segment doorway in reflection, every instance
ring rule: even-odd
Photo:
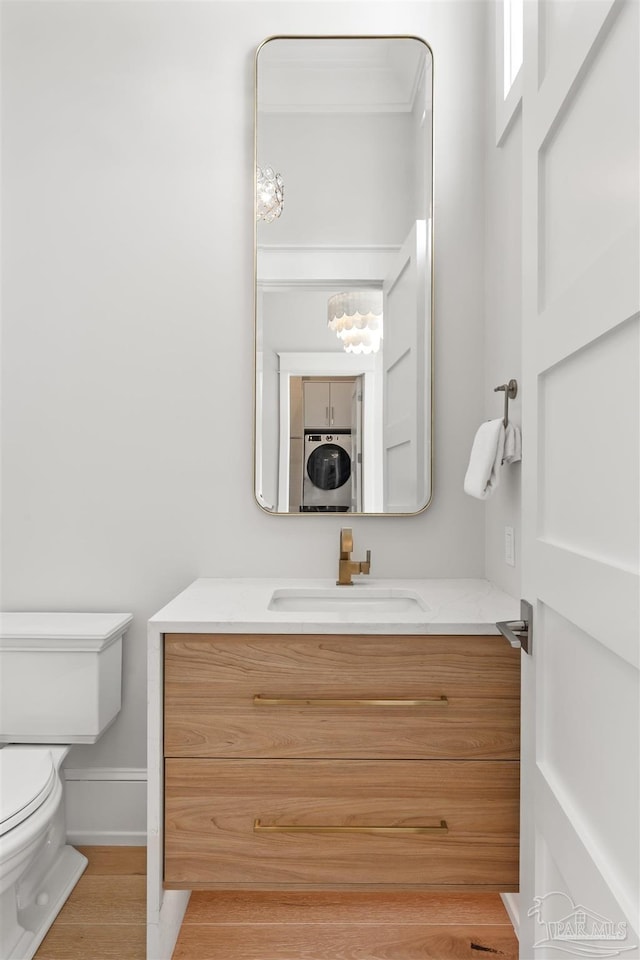
[[[289,476],[289,512],[360,512],[362,503],[362,476],[364,467],[362,453],[362,405],[363,391],[362,376],[345,377],[291,376],[289,381],[290,399]]]

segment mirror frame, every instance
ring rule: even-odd
[[[254,57],[253,162],[253,187],[251,208],[253,217],[253,368],[252,395],[253,402],[252,459],[252,477],[253,499],[262,512],[271,517],[330,517],[337,518],[344,522],[352,517],[401,518],[415,517],[425,512],[432,504],[434,495],[435,399],[434,379],[435,355],[435,139],[435,126],[433,120],[435,81],[435,59],[431,45],[421,37],[409,34],[275,34],[267,37],[257,46]],[[257,451],[258,417],[257,393],[258,369],[258,222],[255,215],[257,180],[256,170],[258,162],[258,61],[260,52],[265,45],[274,40],[368,40],[414,40],[424,45],[431,58],[431,87],[432,109],[431,138],[431,215],[427,235],[431,251],[430,264],[431,273],[430,294],[430,328],[425,339],[429,344],[430,356],[430,383],[424,394],[429,400],[430,409],[428,420],[430,432],[428,475],[429,481],[429,495],[424,505],[415,511],[397,512],[313,512],[293,512],[268,509],[258,498]]]

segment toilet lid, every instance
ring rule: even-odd
[[[46,748],[7,747],[0,750],[0,836],[22,822],[42,804],[50,794],[56,779],[56,773],[50,751]]]

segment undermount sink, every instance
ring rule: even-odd
[[[409,590],[388,588],[369,588],[355,583],[352,587],[284,589],[274,590],[268,605],[269,610],[285,612],[338,613],[347,615],[351,612],[358,613],[411,613],[426,612],[430,609],[417,594]]]

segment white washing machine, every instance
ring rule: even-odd
[[[350,431],[340,431],[329,434],[309,432],[304,435],[304,456],[303,491],[301,512],[347,512],[351,509],[352,477],[351,461],[352,455],[352,439]]]

